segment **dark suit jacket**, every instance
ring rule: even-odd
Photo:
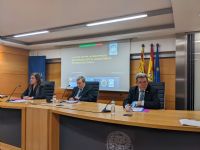
[[[80,95],[80,99],[78,100],[82,101],[95,102],[97,101],[97,95],[95,91],[94,91],[92,87],[86,84],[83,90]],[[72,93],[69,98],[73,97],[74,98],[77,94],[79,90],[79,88],[77,87],[75,87],[72,92]]]
[[[24,96],[34,97],[34,99],[44,99],[45,98],[43,90],[43,86],[39,85],[38,85],[34,88],[36,88],[35,91],[35,92],[32,96],[31,93],[33,86],[29,86],[24,92],[21,96],[22,99]]]
[[[144,108],[155,109],[160,109],[161,105],[160,107],[160,101],[158,97],[157,90],[149,85],[148,85],[146,90],[145,93],[144,104]],[[124,100],[123,106],[125,107],[126,104],[130,104],[134,101],[138,101],[139,93],[139,91],[138,86],[137,86],[130,88],[128,96],[128,98]]]

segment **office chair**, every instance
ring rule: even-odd
[[[92,87],[95,92],[95,97],[94,101],[96,102],[98,98],[99,92],[99,82],[95,81],[87,81],[86,84]]]
[[[156,89],[157,89],[159,100],[160,98],[161,109],[164,109],[165,107],[165,83],[163,82],[157,82],[159,83],[155,82],[150,82],[149,84]]]
[[[44,81],[40,84],[43,86],[43,94],[47,100],[51,100],[52,99],[54,94],[54,90],[55,82],[53,81]]]

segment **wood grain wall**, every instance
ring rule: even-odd
[[[30,51],[17,48],[0,45],[0,94],[4,94],[9,95],[16,86],[16,85],[20,84],[21,86],[21,87],[17,89],[15,95],[18,96],[22,93],[23,90],[27,87],[28,77],[28,60],[29,52]]]
[[[166,86],[165,85],[166,89],[165,98],[166,102],[165,103],[166,109],[175,109],[175,79],[176,73],[175,75],[176,65],[175,58],[163,58],[161,59],[160,60],[160,67],[161,77],[161,81],[165,82]],[[55,92],[58,98],[61,98],[63,91],[64,90],[60,89],[61,79],[61,64],[59,63],[49,63],[51,64],[47,64],[46,71],[47,76],[47,80],[51,80],[56,82],[56,88]],[[107,101],[113,99],[115,100],[117,104],[121,105],[123,101],[127,96],[128,95],[127,92],[115,92],[101,91],[99,97],[99,102],[103,102],[104,103],[109,102]],[[135,79],[134,79],[136,72],[137,74],[138,63],[139,65],[139,60],[131,60],[130,71],[130,80],[131,86],[135,85]],[[71,90],[68,90],[67,94],[64,96],[67,97],[71,92]],[[148,60],[145,60],[147,64],[148,64]]]

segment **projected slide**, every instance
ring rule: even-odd
[[[129,91],[129,82],[130,50],[130,43],[128,42],[116,43],[112,43],[108,43],[101,46],[92,47],[86,48],[71,48],[63,49],[61,52],[61,88],[65,88],[68,87],[72,88],[76,86],[76,81],[77,77],[81,75],[86,77],[86,81],[98,81],[100,84],[100,90],[115,91]]]

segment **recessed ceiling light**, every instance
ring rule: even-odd
[[[49,31],[45,30],[46,31],[41,31],[28,33],[20,34],[12,36],[15,38],[23,37],[36,35],[41,34],[49,33]]]
[[[85,25],[87,26],[90,27],[88,26],[93,26],[106,24],[119,22],[131,20],[142,18],[147,17],[149,16],[146,14],[140,14],[142,15],[138,15],[126,17],[114,19],[102,21],[90,23]]]

